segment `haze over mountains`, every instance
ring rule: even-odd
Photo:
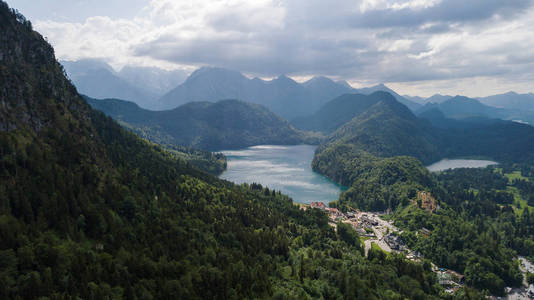
[[[172,72],[154,68],[141,68],[126,66],[120,72],[116,72],[106,63],[96,60],[83,60],[75,62],[62,61],[67,72],[80,92],[94,98],[114,98],[132,101],[144,108],[162,110],[171,109],[191,101],[215,101],[225,99],[237,99],[263,105],[283,117],[290,120],[296,117],[309,115],[314,112],[326,102],[338,96],[349,93],[360,93],[367,94],[377,91],[386,91],[391,93],[402,103],[414,110],[421,105],[404,98],[383,84],[361,89],[354,89],[346,81],[334,81],[326,77],[317,76],[303,83],[299,83],[284,75],[268,81],[258,78],[249,78],[237,71],[214,67],[202,67],[195,71],[182,83],[185,77],[183,72]]]
[[[154,108],[154,101],[184,80],[187,74],[182,71],[169,71],[153,67],[146,67],[124,66],[121,70],[117,72],[108,64],[101,60],[95,59],[85,59],[76,61],[60,61],[69,77],[73,82],[79,92],[95,98],[112,98],[127,99],[135,102],[139,105],[145,108]]]

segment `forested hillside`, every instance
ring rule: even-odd
[[[384,92],[377,92],[372,96],[377,99],[376,103],[330,134],[317,151],[317,160],[320,160],[320,154],[330,148],[344,149],[342,145],[346,144],[380,157],[387,157],[399,155],[408,155],[413,156],[425,162],[430,162],[439,159],[439,141],[433,128],[427,123],[417,119],[409,109],[395,100],[391,94]],[[342,161],[333,165],[343,165]]]
[[[131,102],[115,99],[108,99],[100,100],[85,98],[96,109],[100,110],[120,122],[140,135],[160,144],[182,145],[207,150],[215,150],[232,149],[264,144],[296,144],[304,142],[318,142],[317,138],[297,130],[285,120],[259,105],[235,100],[224,100],[213,103],[209,102],[191,102],[174,109],[166,111],[151,111],[143,109]]]
[[[337,232],[328,225],[326,216],[317,209],[301,210],[287,197],[256,184],[241,187],[225,182],[191,167],[171,154],[123,129],[109,117],[91,109],[64,75],[51,47],[23,16],[9,9],[5,2],[0,2],[0,158],[0,299],[72,299],[233,299],[256,298],[295,299],[317,298],[330,299],[429,299],[447,296],[437,284],[428,264],[412,263],[397,255],[387,255],[372,249],[367,259],[363,256],[358,235],[348,225],[338,224]],[[463,290],[458,295],[473,294],[471,290]]]

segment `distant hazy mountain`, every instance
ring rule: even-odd
[[[335,82],[330,79],[325,77],[314,77],[309,80],[301,84],[314,98],[321,99],[332,99],[332,95],[342,95],[350,92],[354,89],[346,82],[342,81]]]
[[[268,110],[263,106],[236,100],[223,100],[215,103],[209,102],[190,102],[172,110],[160,111],[151,111],[143,109],[132,102],[115,99],[107,99],[101,100],[86,98],[87,102],[96,109],[100,110],[115,119],[142,136],[160,144],[170,144],[186,146],[207,150],[219,150],[237,148],[263,144],[295,144],[308,141],[305,134],[297,130],[286,121]]]
[[[117,73],[119,77],[131,84],[159,97],[160,97],[178,85],[184,82],[187,77],[188,73],[182,70],[172,70],[170,71],[154,67],[141,67],[129,66],[125,66]]]
[[[478,98],[477,99],[484,104],[496,107],[510,109],[521,110],[534,111],[534,93],[522,94],[518,94],[514,92],[508,92],[508,93]]]
[[[419,104],[425,104],[425,102],[426,98],[417,96],[403,95],[401,96],[404,97],[406,99]]]
[[[441,103],[454,97],[455,96],[436,94],[435,94],[430,97],[424,98],[426,97],[415,96],[403,95],[404,98],[416,103],[424,105],[428,103]]]
[[[334,82],[336,83],[349,88],[352,89],[354,88],[346,81],[344,80],[338,80]]]
[[[192,73],[186,81],[159,99],[159,109],[170,109],[191,101],[214,101],[222,99],[233,98],[264,105],[274,112],[287,119],[291,119],[312,114],[328,101],[341,95],[349,93],[357,93],[368,94],[378,91],[388,91],[394,94],[397,99],[413,109],[417,109],[420,105],[404,98],[382,84],[373,87],[361,89],[354,89],[345,81],[336,82],[326,77],[315,77],[303,83],[299,83],[286,76],[282,75],[270,81],[266,81],[258,78],[250,79],[236,71],[212,67],[203,67]]]
[[[338,97],[330,101],[324,105],[316,112],[310,116],[297,118],[291,122],[298,128],[305,130],[319,131],[327,133],[331,132],[335,130],[345,123],[349,121],[380,101],[384,95],[384,92],[378,91],[380,92],[375,92],[370,95],[356,94],[346,94]]]
[[[144,107],[150,107],[150,102],[157,96],[149,92],[129,83],[125,80],[119,77],[117,73],[107,64],[103,61],[90,59],[75,61],[62,61],[61,63],[64,67],[69,77],[73,82],[79,93],[85,94],[97,98],[106,98],[110,97],[128,99],[135,102]]]
[[[425,102],[428,103],[442,103],[454,97],[455,96],[436,94],[434,94],[434,95],[425,99]]]
[[[118,98],[130,100],[145,108],[153,108],[156,99],[184,80],[186,75],[184,71],[168,71],[156,68],[150,68],[126,66],[119,72],[115,72],[111,66],[101,60],[93,59],[85,59],[76,61],[63,61],[61,62],[70,78],[73,82],[80,93],[97,98]]]
[[[509,115],[509,111],[482,104],[478,100],[462,96],[456,96],[440,103],[428,103],[416,111],[416,114],[420,114],[431,109],[437,108],[448,118],[453,118],[457,119],[473,117],[499,118],[504,119]]]

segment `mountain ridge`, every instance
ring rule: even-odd
[[[261,105],[235,100],[223,100],[216,102],[190,102],[171,110],[161,111],[151,111],[142,109],[132,102],[115,99],[105,99],[101,100],[85,98],[93,107],[102,111],[113,118],[121,122],[141,135],[157,143],[179,145],[214,151],[240,148],[263,144],[296,144],[311,140],[303,133],[298,131],[285,120],[271,112]]]
[[[384,95],[380,90],[369,95],[359,94],[344,94],[326,103],[312,115],[304,117],[296,118],[292,122],[296,127],[305,130],[314,130],[329,133],[337,129],[344,124],[360,114],[373,105],[380,101],[380,100]]]

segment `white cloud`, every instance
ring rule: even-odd
[[[442,2],[442,0],[417,0],[399,1],[377,0],[362,0],[360,6],[360,12],[364,13],[371,10],[379,10],[390,9],[394,10],[409,9],[416,10],[429,8],[434,6]]]
[[[399,10],[408,8],[413,10],[426,9],[430,7],[432,7],[442,2],[442,0],[409,0],[411,1],[395,2],[393,3],[388,5],[388,8],[391,8],[395,10]]]

